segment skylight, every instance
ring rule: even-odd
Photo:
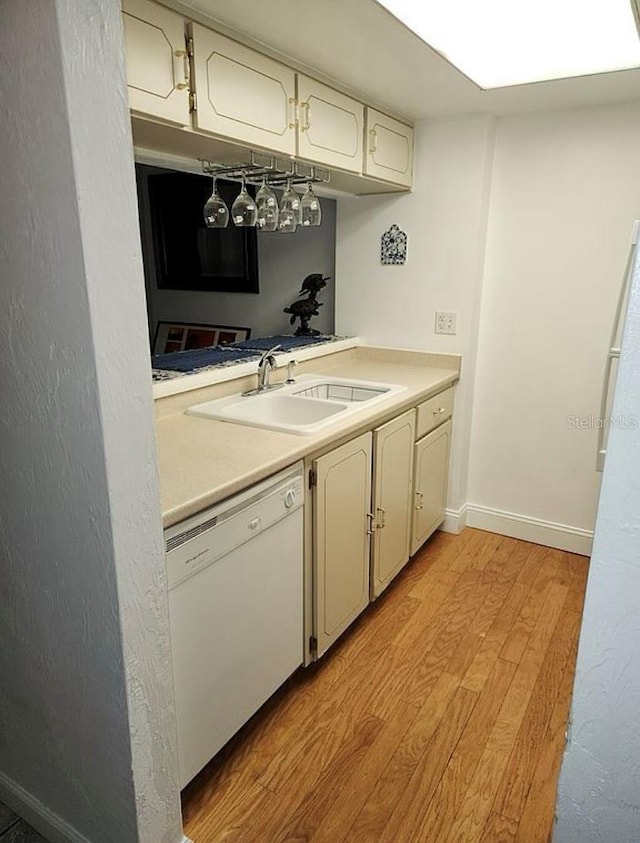
[[[632,0],[379,0],[391,13],[478,85],[484,89],[640,67],[640,40],[632,9]]]

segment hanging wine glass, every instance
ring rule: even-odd
[[[286,187],[281,199],[278,230],[284,232],[294,232],[301,221],[301,204],[299,195],[293,189],[289,178],[286,183]]]
[[[297,228],[297,218],[295,212],[287,208],[280,207],[278,227],[278,231],[282,233],[294,233]]]
[[[256,196],[257,215],[256,226],[260,229],[268,231],[274,231],[278,228],[279,210],[277,199],[274,192],[267,183],[265,177],[259,190]]]
[[[248,193],[246,187],[246,178],[243,173],[241,191],[232,206],[231,213],[232,219],[235,225],[241,227],[248,227],[256,225],[257,213],[257,208],[256,203]]]
[[[302,226],[318,226],[321,224],[322,212],[320,201],[313,191],[311,182],[309,182],[306,193],[302,196],[301,203]]]
[[[203,215],[205,223],[208,228],[223,228],[227,226],[229,219],[229,210],[226,204],[220,195],[217,188],[216,178],[214,175],[213,180],[213,187],[212,194],[205,204],[203,211]]]

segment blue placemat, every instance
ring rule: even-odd
[[[249,360],[259,357],[259,353],[247,348],[242,348],[213,346],[204,348],[152,356],[152,367],[156,369],[186,372],[214,365],[223,365],[233,363],[243,359]]]
[[[241,349],[251,349],[259,351],[267,350],[271,348],[275,345],[280,345],[282,351],[287,351],[293,349],[316,344],[329,342],[338,338],[330,335],[304,336],[278,335],[268,337],[264,337],[237,342],[230,344],[228,348]]]

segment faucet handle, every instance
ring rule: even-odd
[[[265,351],[262,355],[262,359],[267,359],[271,357],[275,351],[282,349],[280,344],[276,344],[271,348]]]
[[[297,362],[295,359],[291,359],[287,366],[287,377],[285,383],[290,384],[295,383],[295,380],[293,376],[293,370],[296,365],[297,367]]]

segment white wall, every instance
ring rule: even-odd
[[[487,116],[472,116],[438,122],[421,122],[416,128],[414,191],[409,195],[347,199],[338,201],[337,254],[336,329],[339,334],[358,334],[369,342],[424,350],[463,353],[462,376],[457,390],[449,500],[449,506],[455,511],[466,502],[466,483],[478,322],[493,145],[493,120]],[[382,266],[380,262],[380,236],[394,222],[408,234],[408,258],[405,266]],[[455,337],[434,334],[435,310],[458,312],[458,333]]]
[[[3,350],[0,474],[2,478],[0,635],[0,797],[54,842],[177,843],[181,838],[164,567],[155,461],[150,374],[147,360],[143,288],[123,61],[119,2],[78,3],[73,0],[3,0],[0,31],[0,101],[3,123],[3,188],[0,192],[0,338]]]
[[[570,416],[585,417],[598,414],[605,357],[633,221],[640,215],[640,104],[615,107],[535,114],[502,119],[498,124],[482,303],[470,464],[469,503],[489,511],[470,515],[470,523],[530,537],[588,553],[588,533],[593,527],[600,477],[594,472],[597,430],[571,428]],[[502,511],[544,522],[539,525],[495,518]],[[548,521],[569,528],[544,531]]]
[[[588,583],[572,704],[573,720],[560,779],[554,843],[631,843],[640,837],[640,730],[637,723],[640,706],[640,663],[637,652],[640,635],[640,426],[614,429],[610,436]],[[631,297],[613,413],[629,419],[640,419],[640,262],[636,270],[634,289]]]
[[[282,310],[295,300],[305,277],[312,273],[320,273],[331,279],[317,298],[322,304],[319,315],[311,320],[311,328],[332,335],[335,327],[335,285],[336,199],[321,198],[323,215],[321,227],[299,228],[292,236],[258,231],[259,294],[158,289],[154,264],[152,233],[147,174],[162,171],[139,164],[137,178],[145,270],[150,339],[154,340],[157,321],[188,322],[245,327],[251,328],[251,337],[293,333],[298,323],[291,327],[290,316]]]
[[[340,200],[338,207],[336,324],[338,333],[358,333],[371,342],[463,354],[463,373],[457,392],[449,506],[454,511],[466,506],[469,524],[580,552],[589,552],[599,481],[595,469],[596,429],[572,429],[569,418],[597,415],[606,352],[633,220],[640,215],[640,105],[636,103],[604,108],[542,113],[498,119],[495,124],[480,116],[420,123],[417,128],[415,191],[409,196]],[[409,257],[405,267],[382,267],[379,262],[379,236],[394,221],[409,234]],[[453,338],[433,334],[434,311],[451,310],[459,312],[459,334]]]

